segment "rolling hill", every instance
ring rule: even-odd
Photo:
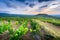
[[[12,14],[4,13],[0,13],[0,17],[41,17],[52,18],[50,17],[55,18],[60,18],[60,15],[53,15],[43,14],[31,15],[26,15],[16,14]]]

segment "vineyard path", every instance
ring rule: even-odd
[[[55,35],[56,36],[60,37],[60,26],[56,26],[50,23],[39,21],[41,20],[33,19],[33,21],[37,22],[39,24],[47,31]]]

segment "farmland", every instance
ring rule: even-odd
[[[31,17],[33,18],[20,17],[0,17],[0,40],[60,40],[60,19],[53,18],[49,18],[41,17],[37,18]]]

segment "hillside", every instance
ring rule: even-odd
[[[35,16],[40,17],[44,17],[49,18],[53,17],[53,16],[46,14],[38,14]]]
[[[0,13],[0,17],[29,17],[33,15],[28,15],[16,14],[12,14],[4,13]]]

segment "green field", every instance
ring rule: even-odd
[[[33,17],[31,18],[27,17],[29,18],[17,17],[0,17],[0,40],[60,40],[60,19],[53,18],[49,18],[41,17],[37,18]],[[51,26],[51,27],[50,28],[50,26]]]

